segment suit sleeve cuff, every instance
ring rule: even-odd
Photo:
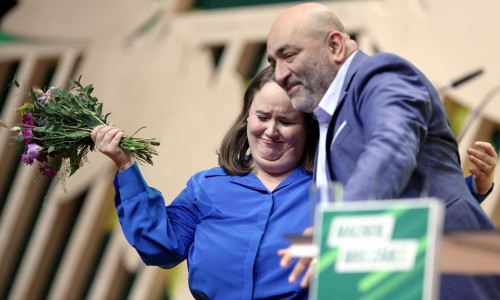
[[[469,189],[476,200],[481,204],[488,196],[492,191],[494,187],[494,182],[491,187],[486,194],[482,195],[477,194],[477,188],[473,179],[473,175],[471,175],[467,177],[466,176],[465,180],[469,188]]]

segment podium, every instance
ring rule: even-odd
[[[439,259],[439,272],[444,273],[476,275],[483,275],[500,274],[500,232],[461,232],[445,233],[443,237]]]
[[[359,202],[336,204],[324,204],[318,207],[315,218],[314,238],[302,236],[288,237],[292,242],[290,250],[294,256],[319,258],[315,267],[315,276],[310,288],[310,299],[398,299],[402,295],[413,295],[410,299],[438,299],[439,275],[444,274],[481,275],[500,274],[500,232],[449,232],[443,234],[444,207],[438,199],[429,198],[412,200]]]

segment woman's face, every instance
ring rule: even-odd
[[[297,167],[304,151],[306,138],[306,131],[303,114],[292,107],[290,100],[284,90],[274,82],[269,82],[264,85],[260,91],[256,93],[250,108],[247,120],[247,130],[248,140],[252,157],[255,163],[254,170],[256,174],[261,171],[277,176],[285,174]]]

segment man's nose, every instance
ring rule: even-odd
[[[283,88],[285,88],[285,83],[287,78],[289,77],[290,73],[289,69],[288,69],[284,63],[277,62],[275,67],[274,76],[275,81]]]

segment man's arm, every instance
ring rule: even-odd
[[[404,60],[393,56],[385,55],[371,60],[360,68],[349,93],[355,102],[357,116],[362,124],[362,131],[355,138],[360,140],[363,145],[363,150],[357,158],[355,168],[344,184],[344,200],[390,199],[399,197],[408,184],[417,165],[417,160],[421,152],[423,143],[428,139],[429,125],[435,113],[431,97],[420,73]],[[426,181],[432,176],[432,170],[425,170],[428,174],[421,174]],[[436,158],[436,165],[441,162]]]
[[[473,148],[468,148],[469,160],[476,166],[468,169],[472,175],[466,178],[467,183],[471,192],[476,199],[480,204],[490,194],[493,188],[494,184],[493,185],[494,170],[496,166],[497,158],[497,154],[493,146],[489,143],[480,141],[476,141],[474,146],[482,150],[477,150]]]

